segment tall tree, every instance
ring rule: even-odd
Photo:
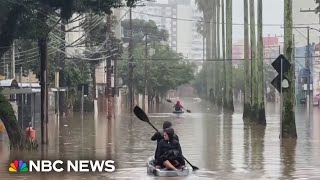
[[[227,101],[225,105],[225,108],[229,111],[233,112],[234,111],[233,98],[232,71],[232,0],[227,0],[226,3],[226,32],[227,30],[226,36],[227,54],[226,52],[228,62],[227,63],[226,67],[227,71],[227,90],[226,88]]]
[[[294,60],[292,54],[293,49],[292,26],[292,0],[284,0],[284,54],[291,64],[291,66],[288,72],[283,74],[288,76],[289,82],[289,87],[287,92],[283,92],[283,97],[282,118],[282,137],[285,138],[291,138],[295,139],[297,138],[297,134],[295,120],[295,112],[294,108],[295,102],[295,93],[294,76],[295,78],[294,71],[295,73]]]
[[[217,83],[217,78],[215,77],[217,69],[217,64],[215,60],[217,59],[217,0],[213,0],[212,2],[211,0],[211,6],[213,10],[211,18],[211,35],[212,33],[211,49],[212,53],[211,54],[211,59],[213,59],[214,60],[210,63],[211,67],[210,73],[211,85],[212,85],[211,87],[213,90],[213,94],[212,101],[214,102],[216,101]]]
[[[244,82],[245,80],[244,97],[244,103],[243,118],[247,118],[250,117],[251,108],[250,93],[250,83],[251,81],[249,71],[249,38],[248,19],[248,14],[249,10],[248,5],[248,0],[244,0],[244,50],[245,68],[245,77]]]
[[[257,63],[256,48],[257,50],[256,43],[256,30],[255,23],[256,25],[255,16],[255,0],[250,0],[250,38],[251,44],[250,42],[251,48],[251,66],[252,64],[251,71],[251,87],[252,91],[251,100],[252,109],[251,112],[251,116],[253,119],[256,118],[258,103],[258,98],[257,79]]]
[[[223,105],[225,106],[227,103],[227,70],[226,65],[227,67],[226,54],[226,30],[225,19],[226,15],[225,0],[222,0],[221,4],[222,14],[222,48],[223,66],[223,76],[222,80],[223,96]]]
[[[257,82],[258,96],[257,117],[257,122],[262,125],[266,125],[265,108],[265,101],[264,84],[264,62],[263,43],[263,32],[262,34],[263,28],[263,24],[262,26],[263,20],[262,15],[263,7],[262,0],[258,0],[257,8],[258,16],[258,23],[257,32],[258,38],[257,51],[258,49],[257,58],[257,65],[258,63],[257,70],[257,77],[258,81]]]
[[[212,37],[211,30],[211,20],[212,14],[211,1],[207,0],[197,0],[195,1],[197,5],[199,10],[203,12],[204,24],[205,33],[206,39],[205,37],[206,43],[206,62],[204,63],[206,80],[206,88],[207,86],[206,93],[208,97],[210,91],[209,91],[212,86],[211,87],[210,70],[210,64],[211,62],[209,61],[211,57],[211,35]]]
[[[215,78],[217,79],[216,90],[216,102],[220,107],[222,104],[222,91],[221,87],[222,83],[222,71],[223,63],[219,60],[221,60],[221,47],[220,32],[221,24],[220,26],[221,14],[220,8],[221,4],[221,0],[217,0],[217,48],[216,48],[217,53],[217,57],[218,61],[216,63],[217,68],[216,69],[216,76]]]

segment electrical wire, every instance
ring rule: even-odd
[[[208,24],[218,24],[216,23],[214,23],[206,21],[193,19],[179,18],[172,17],[168,16],[159,15],[147,13],[142,12],[132,11],[134,13],[139,14],[143,14],[148,16],[159,17],[170,19],[172,19],[180,21],[199,22],[202,22]],[[285,24],[263,24],[263,26],[282,26]],[[232,23],[232,25],[237,26],[244,26],[244,23]],[[320,25],[317,23],[311,23],[309,24],[293,24],[296,25]],[[221,25],[224,23],[218,23],[221,24]],[[250,23],[247,24],[250,25]],[[224,24],[226,24],[225,22]],[[257,25],[256,23],[255,25]]]

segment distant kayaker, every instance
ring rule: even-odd
[[[183,158],[181,147],[179,143],[174,137],[174,129],[172,128],[168,128],[164,130],[163,135],[164,139],[163,139],[159,142],[158,149],[155,162],[156,166],[156,168],[165,168],[169,170],[178,170],[177,168],[179,167],[183,169],[184,165],[185,167],[185,162]]]
[[[181,104],[179,100],[178,100],[174,106],[173,106],[175,109],[175,111],[182,111],[182,108],[184,108]]]
[[[156,132],[151,138],[152,141],[157,141],[157,147],[155,153],[155,159],[157,159],[157,156],[156,158],[159,142],[164,138],[163,136],[163,132]],[[172,127],[172,123],[168,121],[165,121],[163,124],[163,131],[168,128],[171,128]],[[179,141],[179,137],[175,134],[174,135],[174,139],[177,139],[175,140]]]

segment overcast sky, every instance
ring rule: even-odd
[[[283,35],[283,28],[282,30],[280,24],[283,24],[283,0],[263,0],[263,22],[264,26],[263,31],[264,36],[268,36],[269,33],[271,35],[269,36],[280,35],[278,36]],[[233,3],[233,23],[236,24],[242,24],[244,23],[243,14],[243,0],[234,0]],[[233,33],[233,37],[235,41],[242,39],[243,39],[243,25],[234,25],[233,28],[234,29]],[[279,24],[279,26],[270,26],[270,24]]]

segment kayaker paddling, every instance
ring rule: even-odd
[[[174,106],[172,107],[174,107],[176,112],[181,111],[182,111],[183,107],[184,108],[181,104],[179,100],[178,100]]]

